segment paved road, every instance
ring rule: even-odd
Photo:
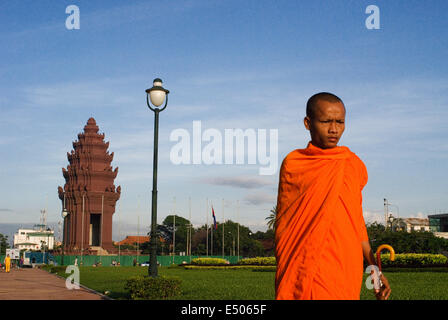
[[[3,270],[0,271],[0,300],[103,300],[103,296],[90,291],[83,288],[70,290],[65,287],[65,280],[47,272],[36,268],[25,268],[20,270],[14,269],[8,274]]]

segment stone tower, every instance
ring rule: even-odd
[[[115,211],[116,202],[120,198],[121,186],[115,187],[114,182],[118,172],[118,167],[113,170],[111,164],[114,153],[108,154],[109,142],[104,142],[105,135],[97,133],[99,129],[94,118],[89,118],[84,128],[84,133],[78,134],[78,140],[73,142],[73,150],[67,156],[69,163],[66,169],[62,167],[62,172],[66,182],[64,188],[58,187],[59,196],[68,213],[64,220],[63,242],[66,254],[106,254],[105,250],[110,253],[115,251],[112,242],[112,217]]]

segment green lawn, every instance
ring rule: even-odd
[[[384,272],[384,273],[388,280],[392,289],[390,300],[448,300],[448,272],[428,272],[419,270],[411,271]],[[367,277],[365,274],[361,294],[361,300],[374,300],[375,298],[370,290],[368,290],[364,284]]]
[[[249,299],[262,300],[274,299],[274,272],[254,272],[250,270],[186,270],[181,267],[161,267],[158,275],[174,276],[182,279],[182,294],[175,299],[196,300],[200,299],[213,300],[245,300]],[[392,287],[391,300],[403,300],[416,299],[423,300],[448,299],[448,272],[412,270],[402,271],[398,272],[384,272]],[[109,297],[116,299],[128,299],[127,293],[124,289],[125,281],[134,275],[147,275],[147,268],[143,267],[80,267],[80,283],[99,292],[110,291]],[[375,300],[372,290],[368,290],[364,284],[367,274],[364,277],[361,295],[361,300]],[[69,276],[60,271],[59,276]]]

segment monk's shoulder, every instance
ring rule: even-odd
[[[299,153],[300,149],[295,149],[287,154],[285,158],[283,159],[281,167],[284,170],[286,170],[291,167],[292,162],[296,159]]]
[[[368,173],[367,168],[365,164],[358,155],[357,156],[354,152],[350,151],[351,155],[350,159],[358,174],[361,182],[362,187],[363,186],[367,183],[368,177]]]

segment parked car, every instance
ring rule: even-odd
[[[147,267],[149,267],[150,262],[148,261],[145,262],[140,264],[140,266]]]

